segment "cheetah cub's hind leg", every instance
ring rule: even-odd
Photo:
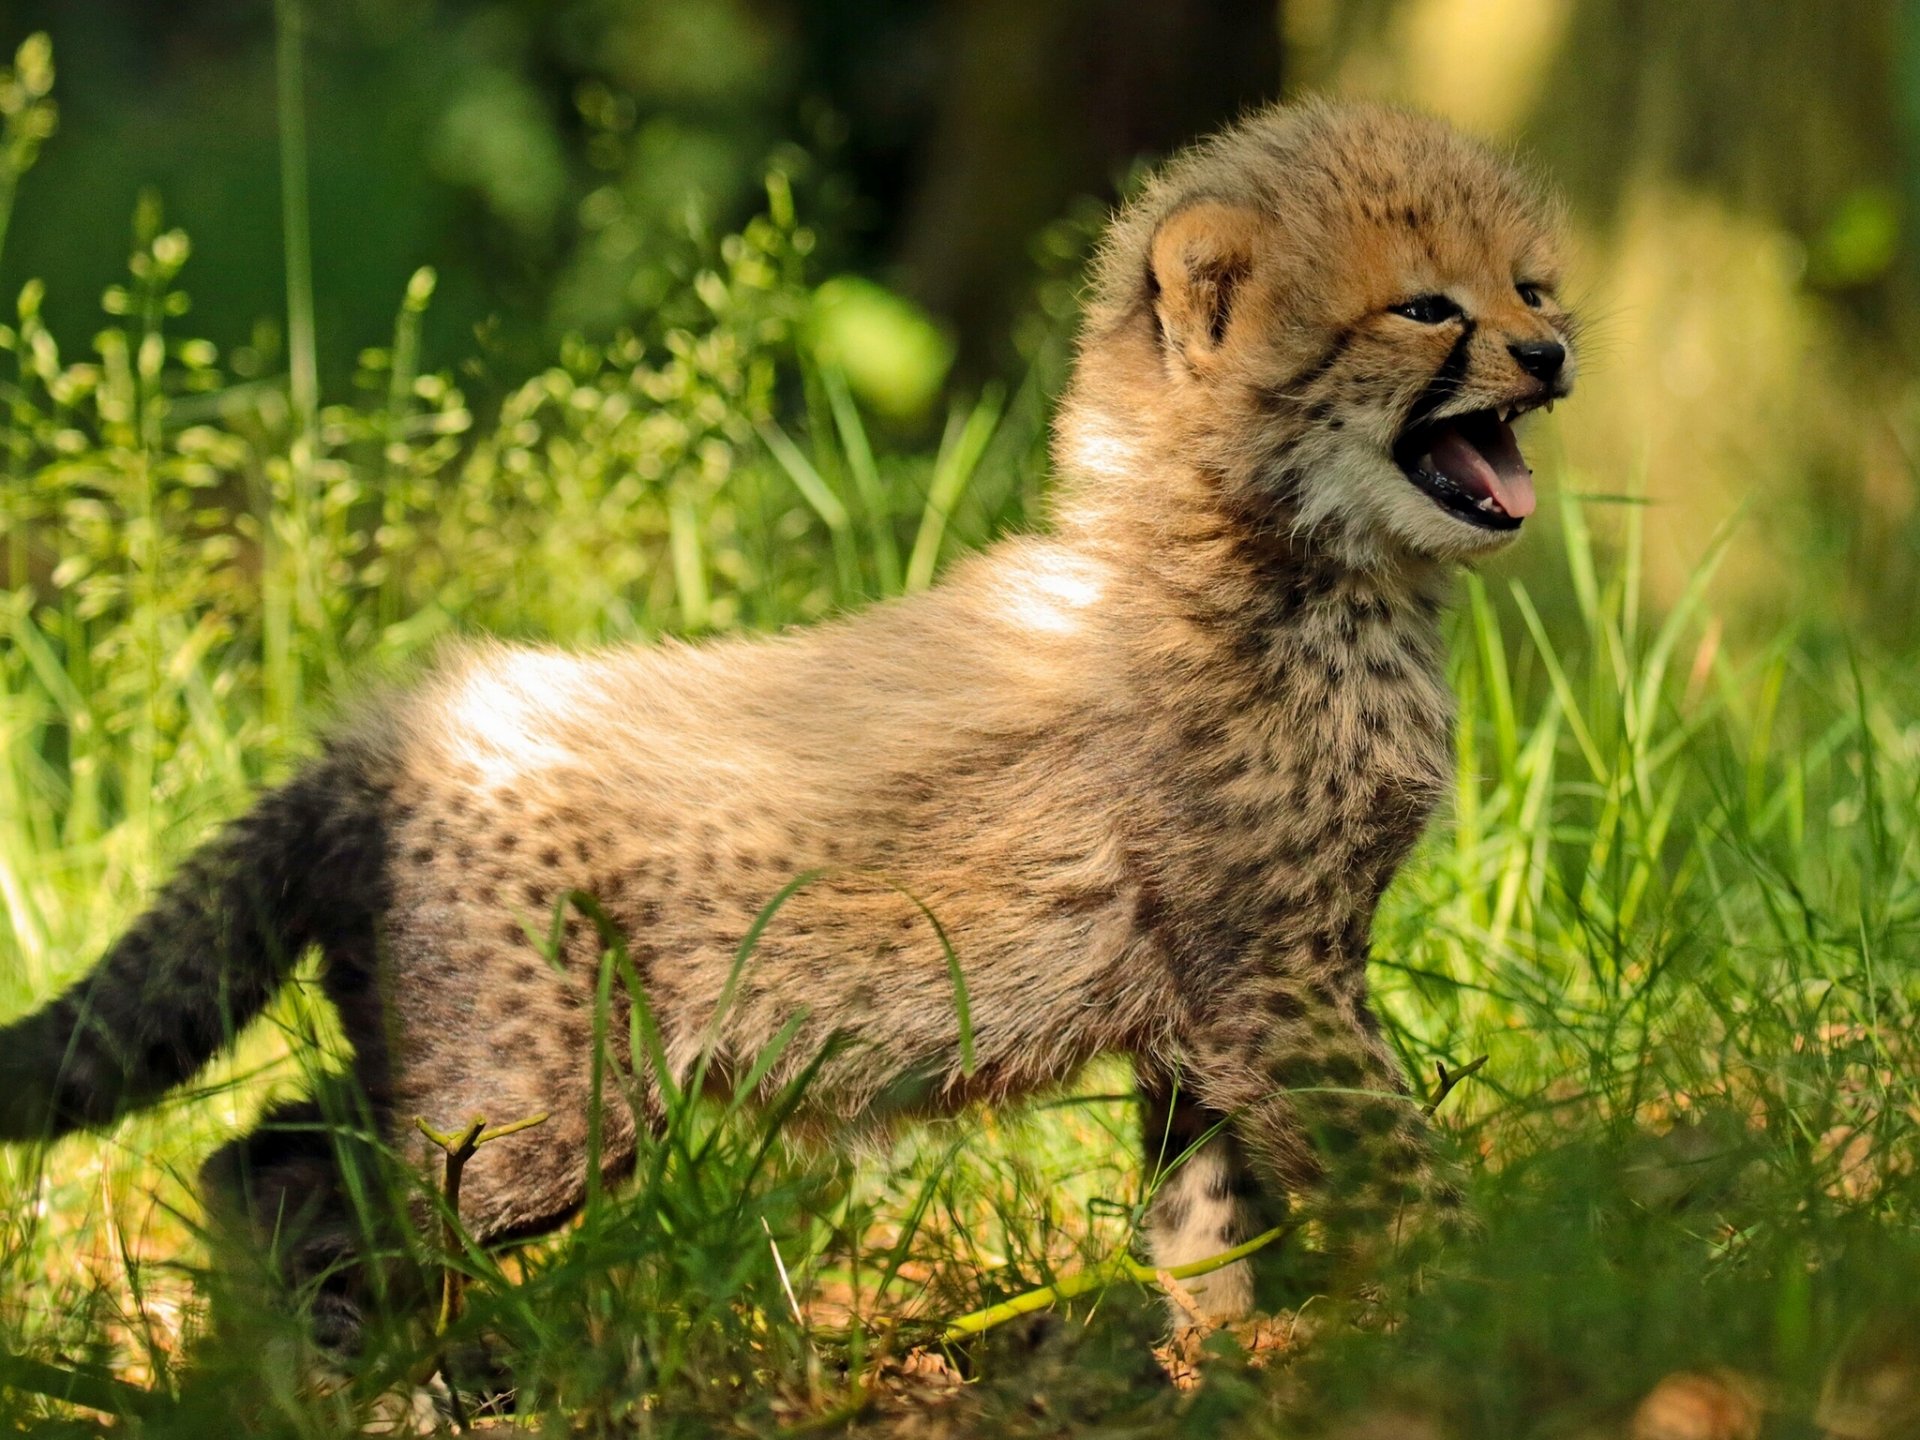
[[[1174,1083],[1143,1070],[1139,1076],[1145,1180],[1153,1191],[1146,1218],[1146,1245],[1153,1264],[1164,1269],[1208,1258],[1250,1238],[1260,1230],[1259,1187],[1224,1116],[1197,1103]],[[1219,1326],[1245,1318],[1254,1307],[1253,1270],[1249,1261],[1243,1260],[1182,1283],[1200,1311],[1197,1316],[1178,1300],[1169,1296],[1169,1312],[1176,1332],[1200,1325]]]
[[[296,1305],[308,1310],[310,1336],[321,1353],[347,1362],[361,1350],[363,1329],[374,1313],[424,1305],[428,1293],[423,1275],[403,1258],[410,1219],[403,1196],[384,1183],[384,1170],[374,1144],[358,1136],[351,1102],[334,1095],[277,1106],[251,1132],[224,1145],[201,1168],[200,1187],[207,1206],[210,1238],[222,1253],[215,1319],[256,1329],[267,1313]]]

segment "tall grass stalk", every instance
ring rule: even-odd
[[[309,621],[315,615],[314,582],[306,560],[313,520],[312,495],[319,393],[312,279],[303,60],[304,18],[300,0],[275,0],[277,114],[292,437],[285,456],[287,496],[284,503],[267,512],[266,543],[285,545],[297,561],[291,566],[268,565],[268,573],[283,577],[266,592],[267,676],[270,716],[290,734],[302,690],[293,637],[298,611],[305,609]]]

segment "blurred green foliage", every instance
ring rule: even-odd
[[[1897,0],[1685,6],[1609,0],[1168,0],[1151,7],[1073,0],[1024,5],[927,0],[298,0],[302,25],[318,366],[328,396],[350,394],[358,353],[388,340],[395,295],[421,265],[436,270],[435,304],[418,318],[420,365],[491,395],[541,370],[570,333],[603,345],[675,302],[686,286],[682,247],[738,230],[758,210],[766,171],[785,174],[817,245],[808,262],[822,304],[808,325],[886,436],[928,441],[942,425],[934,378],[948,362],[969,388],[1024,371],[1069,315],[1086,222],[1058,249],[1045,228],[1079,204],[1098,214],[1135,166],[1260,100],[1313,89],[1414,101],[1526,148],[1570,195],[1581,254],[1574,272],[1589,323],[1583,403],[1568,419],[1567,451],[1584,490],[1617,493],[1630,475],[1670,522],[1650,536],[1649,564],[1662,597],[1677,595],[1720,517],[1748,504],[1756,519],[1727,573],[1744,592],[1731,620],[1764,631],[1802,607],[1764,555],[1813,534],[1847,580],[1848,623],[1891,632],[1920,599],[1913,455],[1920,449],[1910,377],[1920,348],[1920,26]],[[121,262],[128,217],[154,192],[197,246],[194,325],[240,378],[267,380],[289,368],[278,132],[274,7],[213,0],[0,0],[0,45],[44,28],[62,55],[64,135],[35,168],[0,249],[0,296],[42,279],[41,318],[65,352],[84,352],[96,325],[93,291]],[[44,101],[14,120],[0,192],[53,118]]]
[[[1027,245],[1078,193],[1103,191],[1138,152],[1169,147],[1271,92],[1278,80],[1279,29],[1269,0],[1170,0],[1151,11],[1078,4],[978,8],[921,0],[299,0],[305,43],[305,96],[321,369],[335,387],[349,378],[354,354],[383,335],[391,297],[413,268],[434,264],[441,287],[421,340],[431,367],[477,359],[512,379],[538,366],[567,332],[604,337],[656,309],[676,281],[667,259],[690,228],[718,236],[754,214],[765,168],[786,171],[824,242],[820,278],[849,269],[911,297],[967,340],[977,378],[1005,358],[1004,332],[1034,281]],[[112,272],[138,194],[156,189],[222,282],[197,294],[200,333],[284,363],[275,332],[284,321],[273,5],[194,0],[156,8],[134,0],[0,0],[0,47],[44,29],[62,56],[67,133],[34,178],[35,194],[0,259],[0,294],[35,276],[48,283],[47,322],[65,346],[85,344],[94,277]]]

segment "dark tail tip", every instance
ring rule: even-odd
[[[309,944],[329,947],[372,926],[385,879],[385,795],[353,757],[336,752],[274,792],[187,862],[158,898],[84,978],[47,1006],[0,1029],[0,1140],[33,1141],[105,1124],[153,1100],[192,1075],[265,1006]]]
[[[70,992],[43,1009],[0,1029],[0,1141],[19,1142],[54,1139],[78,1129],[107,1124],[120,1113],[125,1075],[103,1071],[82,1041],[83,1034]]]

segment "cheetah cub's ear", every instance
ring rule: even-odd
[[[1150,256],[1149,287],[1161,335],[1170,353],[1181,356],[1196,373],[1207,371],[1224,343],[1239,294],[1252,269],[1262,218],[1250,208],[1205,200],[1185,207],[1163,221],[1154,235]]]

